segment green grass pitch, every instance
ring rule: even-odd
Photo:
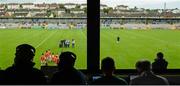
[[[147,59],[151,61],[153,61],[156,55],[156,53],[160,51],[164,53],[165,57],[165,59],[167,59],[169,63],[168,68],[174,69],[179,68],[180,68],[180,53],[179,55],[180,49],[180,31],[178,30],[162,30],[158,29],[154,30],[122,30],[118,29],[114,30],[110,29],[101,29],[100,50],[100,55],[101,59],[107,56],[113,57],[116,63],[116,68],[121,69],[134,69],[134,65],[138,59]],[[34,63],[35,61],[36,63],[35,67],[40,68],[40,57],[42,53],[49,49],[53,52],[59,54],[63,49],[64,51],[69,50],[75,52],[77,55],[77,61],[75,65],[77,68],[82,69],[86,69],[87,64],[86,58],[87,50],[86,35],[86,31],[85,29],[79,30],[76,29],[72,30],[48,30],[20,29],[5,29],[0,31],[0,66],[3,70],[4,69],[13,64],[13,62],[15,51],[16,46],[23,43],[27,43],[33,45],[36,49],[36,55],[34,59]],[[59,41],[62,39],[68,39],[70,40],[74,38],[76,40],[76,44],[75,48],[58,48]],[[116,44],[116,37],[119,36],[120,38],[120,42]]]

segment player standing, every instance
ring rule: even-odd
[[[59,62],[59,58],[58,54],[56,55],[55,56],[55,63],[58,64]]]
[[[117,38],[117,43],[119,43],[120,39],[119,35]]]
[[[55,58],[56,60],[54,53],[52,53],[51,57],[53,62],[55,62]]]
[[[46,63],[46,58],[44,54],[42,54],[42,56],[40,58],[41,62],[41,66],[45,65]]]
[[[74,48],[75,44],[75,39],[72,39],[72,48]]]
[[[67,40],[67,48],[71,47],[70,46],[70,40]]]
[[[45,53],[45,57],[46,57],[48,62],[51,62],[52,60],[51,56],[51,52],[49,48]]]

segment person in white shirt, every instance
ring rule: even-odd
[[[75,45],[75,39],[72,39],[72,46],[74,49]]]

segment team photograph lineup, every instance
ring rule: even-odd
[[[55,54],[49,49],[47,50],[43,53],[42,52],[42,56],[40,58],[41,62],[41,66],[48,66],[48,63],[52,63],[53,61],[54,64],[58,64],[59,60],[59,54],[57,54],[59,53]],[[69,48],[70,46],[70,40],[61,40],[59,43],[59,48],[62,48],[62,51],[60,52],[63,52],[63,48]],[[73,38],[71,43],[73,43],[71,45],[73,49],[75,46],[75,41]]]

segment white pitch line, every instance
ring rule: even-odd
[[[158,41],[164,43],[169,44],[170,43],[174,45],[175,46],[176,46],[180,47],[180,45],[179,44],[171,43],[173,42],[168,42],[165,40],[159,39],[154,37],[150,37],[145,35],[140,34],[136,34],[132,32],[127,31],[129,32],[127,33],[130,33],[134,35],[139,36],[141,37],[150,39]]]
[[[35,48],[38,48],[40,46],[52,36],[57,32],[54,32],[52,33],[46,38],[42,41],[40,41],[42,42],[38,44]]]
[[[81,29],[81,33],[82,33],[84,38],[86,39],[87,36],[85,34]]]

